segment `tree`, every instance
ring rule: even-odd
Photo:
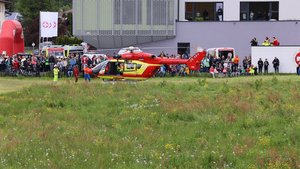
[[[26,46],[32,46],[30,45],[34,42],[35,44],[39,44],[39,17],[37,17],[37,18],[31,21],[30,24],[31,26],[26,29],[24,29],[24,33]]]
[[[23,27],[25,27],[25,28],[30,25],[30,22],[38,17],[40,11],[57,11],[58,8],[55,5],[55,1],[51,0],[19,0],[17,6],[17,11],[23,16],[22,23]]]
[[[19,0],[7,0],[12,3],[11,4],[7,4],[5,5],[5,9],[8,9],[9,12],[15,12],[17,8],[17,6],[16,8],[17,2]]]
[[[72,17],[73,16],[71,12],[70,11],[67,15],[67,21],[68,31],[72,36],[73,34],[73,27],[72,20],[73,22]]]
[[[37,18],[30,22],[30,26],[28,26],[25,30],[24,28],[24,33],[26,46],[31,46],[31,43],[34,42],[35,44],[39,44],[39,31],[40,17],[37,17]],[[63,19],[59,18],[58,21],[58,37],[60,36],[64,36],[66,33],[68,29]]]

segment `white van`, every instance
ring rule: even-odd
[[[222,57],[224,55],[226,59],[229,56],[235,57],[235,49],[231,47],[220,47],[218,48],[210,48],[205,51],[207,52],[206,56],[210,55],[214,57],[215,58]]]

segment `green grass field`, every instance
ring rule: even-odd
[[[16,79],[8,77],[0,78],[0,168],[298,168],[300,164],[299,155],[300,126],[299,77],[295,75],[286,76],[262,76],[214,79],[210,78],[153,78],[146,82],[140,82],[136,84],[118,83],[114,85],[104,84],[99,80],[95,80],[91,83],[82,83],[74,84],[72,79],[59,79],[58,85],[54,86],[51,78],[30,78]]]

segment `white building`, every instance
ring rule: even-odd
[[[300,4],[300,0],[279,0],[275,1],[271,0],[225,0],[221,1],[211,0],[178,0],[177,6],[179,5],[179,20],[182,21],[186,19],[192,19],[196,17],[196,13],[199,11],[202,16],[204,9],[208,11],[209,16],[209,20],[219,20],[215,13],[220,6],[223,10],[223,21],[237,21],[250,20],[250,14],[252,10],[254,15],[254,20],[257,20],[258,12],[261,12],[262,16],[266,13],[268,18],[268,14],[271,15],[271,19],[280,20],[280,21],[285,20],[300,20],[300,9],[299,11]]]
[[[141,49],[151,47],[151,50],[144,49],[145,52],[159,54],[162,50],[166,53],[173,54],[188,52],[192,55],[196,52],[191,48],[198,46],[205,48],[220,47],[232,47],[236,49],[236,53],[241,58],[248,56],[251,52],[250,42],[252,38],[256,37],[260,46],[267,36],[268,38],[276,37],[279,41],[281,46],[290,45],[300,45],[300,9],[300,0],[279,0],[275,1],[263,0],[225,0],[221,1],[205,0],[97,0],[73,0],[73,34],[88,43],[100,49],[115,48],[115,51],[110,50],[102,51],[110,53],[117,52],[119,48],[126,47],[133,45],[140,47]],[[217,10],[220,6],[223,10],[223,22],[218,21]],[[202,12],[206,9],[208,15],[204,17]],[[251,10],[253,14],[253,19],[250,18]],[[158,46],[160,49],[153,49]]]
[[[11,2],[3,0],[0,0],[0,33],[1,31],[3,22],[6,20],[5,9],[5,4],[10,4]]]

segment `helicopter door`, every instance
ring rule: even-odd
[[[137,67],[136,63],[126,63],[124,67],[124,71],[123,74],[125,74],[129,76],[136,76],[137,72]]]

